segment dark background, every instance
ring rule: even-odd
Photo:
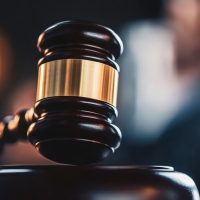
[[[0,11],[0,28],[4,31],[11,42],[14,56],[13,83],[19,79],[24,77],[24,74],[36,75],[36,70],[34,67],[37,63],[39,56],[36,48],[36,44],[38,36],[44,29],[53,24],[61,21],[73,19],[89,20],[98,23],[103,24],[117,30],[127,22],[142,19],[158,18],[160,14],[161,2],[158,0],[151,1],[145,0],[118,0],[112,1],[100,0],[102,1],[87,0],[83,1],[79,0],[66,0],[50,1],[23,0],[19,1],[2,1]]]

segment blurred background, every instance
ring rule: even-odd
[[[66,0],[48,1],[26,0],[12,1],[1,1],[0,25],[0,119],[7,115],[13,114],[23,108],[28,108],[34,105],[37,76],[37,62],[40,57],[36,47],[38,35],[47,27],[57,22],[70,19],[79,19],[93,21],[108,26],[116,31],[121,36],[125,48],[123,56],[119,61],[121,67],[118,104],[119,116],[115,123],[121,128],[123,136],[121,147],[114,156],[106,160],[102,164],[139,165],[173,165],[176,170],[184,172],[191,176],[200,188],[200,134],[200,0],[121,0],[109,1],[103,0],[99,1],[93,0]],[[20,142],[16,144],[9,144],[0,150],[0,164],[46,164],[51,162],[41,157],[32,146],[26,143]]]

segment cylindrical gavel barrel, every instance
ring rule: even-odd
[[[35,108],[35,112],[38,117],[37,121],[29,127],[28,134],[29,139],[34,146],[38,149],[41,154],[50,159],[61,163],[84,164],[96,162],[105,158],[119,147],[121,136],[120,130],[116,126],[112,124],[117,115],[116,105],[119,67],[115,61],[120,55],[123,49],[122,42],[115,32],[108,28],[100,25],[81,21],[66,21],[57,24],[45,30],[40,36],[38,42],[38,48],[43,56],[38,65],[38,77],[37,94]]]

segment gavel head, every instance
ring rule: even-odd
[[[119,146],[121,138],[120,130],[116,126],[112,124],[117,115],[116,105],[119,67],[115,61],[123,51],[123,46],[119,37],[110,29],[100,25],[78,21],[65,21],[54,25],[46,30],[39,36],[38,45],[38,49],[44,55],[38,64],[38,79],[37,94],[35,108],[35,113],[38,119],[29,127],[28,134],[29,139],[42,155],[56,162],[72,164],[86,164],[100,161],[116,150]]]

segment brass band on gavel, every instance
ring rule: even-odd
[[[37,95],[36,100],[40,100],[44,98],[56,96],[71,96],[84,97],[106,102],[116,107],[117,94],[118,80],[118,71],[111,66],[106,64],[94,61],[82,59],[62,59],[52,61],[39,65],[38,83],[37,90]]]

